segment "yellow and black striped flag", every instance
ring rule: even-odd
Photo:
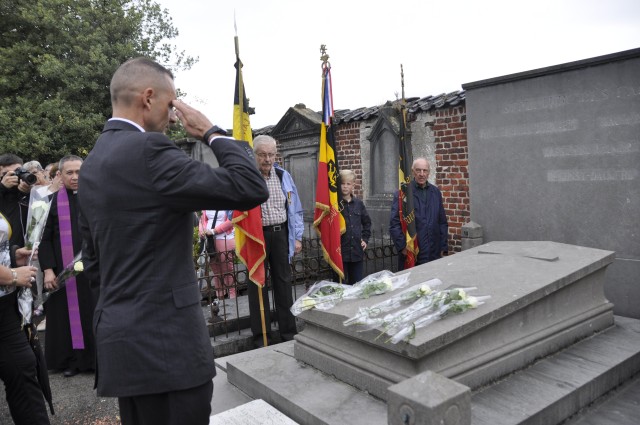
[[[233,220],[235,227],[236,254],[247,268],[250,280],[261,287],[265,285],[265,273],[264,262],[266,255],[261,216],[261,208],[259,204],[258,206],[248,211],[234,211]],[[242,75],[242,63],[239,57],[238,39],[236,35],[235,39],[236,49],[236,79],[234,101],[233,126],[233,137],[237,140],[246,142],[253,148],[252,130],[250,124],[249,113]]]

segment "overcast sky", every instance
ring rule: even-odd
[[[381,104],[401,94],[400,63],[404,66],[406,97],[421,97],[459,90],[466,83],[607,54],[640,47],[640,0],[537,0],[533,1],[493,0],[386,0],[351,1],[259,0],[155,0],[168,11],[181,35],[174,41],[178,48],[200,60],[191,70],[176,73],[176,86],[187,93],[186,101],[203,111],[213,122],[225,128],[231,128],[235,71],[234,28],[234,12],[237,26],[246,92],[257,113],[251,117],[252,128],[258,128],[277,123],[290,106],[301,103],[314,110],[321,110],[321,75],[320,44],[326,44],[332,67],[334,109],[350,109]]]

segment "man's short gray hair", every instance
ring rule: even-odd
[[[260,135],[253,139],[253,149],[255,153],[261,145],[270,145],[277,146],[277,142],[276,141],[273,137],[266,135]]]

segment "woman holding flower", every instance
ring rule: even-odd
[[[21,328],[22,318],[19,312],[17,297],[19,287],[29,287],[35,282],[36,268],[26,265],[31,252],[25,248],[11,249],[9,241],[12,231],[11,226],[4,216],[0,213],[0,379],[4,382],[6,390],[6,396],[12,420],[17,424],[49,424],[41,387],[37,377],[37,364],[34,352],[25,333]]]

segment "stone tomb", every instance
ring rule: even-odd
[[[300,315],[306,326],[291,345],[283,345],[229,357],[227,363],[228,380],[252,397],[266,400],[300,423],[380,423],[380,410],[389,407],[389,421],[400,412],[402,424],[422,410],[422,421],[412,423],[470,423],[470,391],[475,391],[597,333],[614,327],[613,305],[605,299],[603,290],[605,269],[613,260],[614,252],[557,243],[538,242],[493,242],[411,269],[410,286],[437,277],[445,283],[442,287],[478,287],[472,294],[492,296],[482,306],[458,315],[454,314],[417,331],[414,339],[394,345],[385,341],[378,330],[358,332],[356,327],[344,327],[342,322],[356,313],[359,307],[371,305],[392,296],[394,292],[365,300],[348,300],[327,311],[311,310]],[[340,409],[351,410],[351,420],[335,413]],[[581,400],[581,407],[592,400]],[[613,387],[624,379],[619,376]],[[325,404],[327,412],[317,406]],[[576,410],[561,414],[566,417]],[[611,388],[604,388],[595,397]]]
[[[416,337],[408,343],[391,344],[385,342],[384,336],[375,341],[380,331],[358,332],[356,327],[344,327],[341,322],[353,315],[359,306],[377,303],[382,297],[353,302],[344,302],[329,311],[310,311],[304,315],[305,329],[296,339],[295,358],[385,400],[388,387],[427,370],[440,374],[472,388],[476,388],[542,357],[613,324],[612,306],[603,296],[603,277],[605,267],[614,260],[612,252],[548,242],[492,242],[415,269],[411,272],[410,285],[438,277],[446,287],[478,287],[472,294],[492,296],[485,304],[459,315],[452,315],[417,331]]]

